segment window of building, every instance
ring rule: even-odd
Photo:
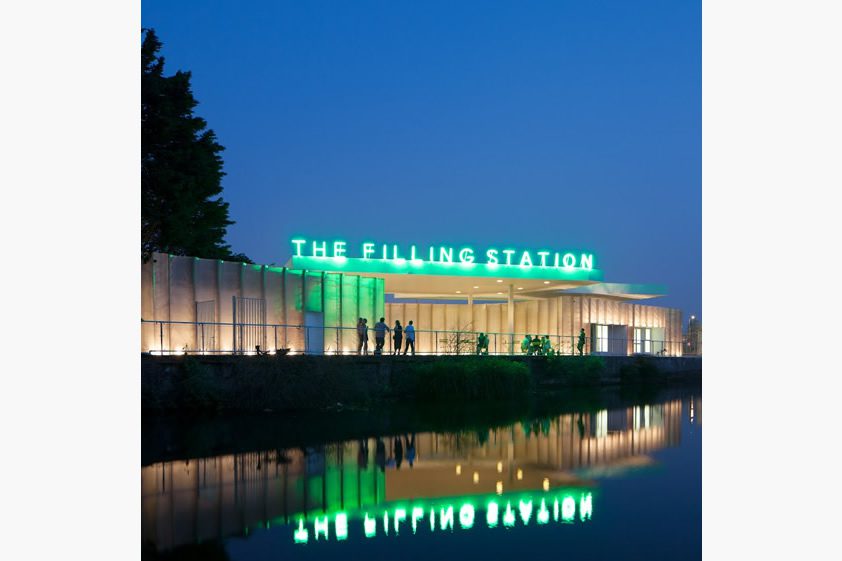
[[[634,353],[652,353],[652,328],[634,328]]]
[[[599,352],[608,353],[608,325],[596,325],[596,340],[595,351]]]

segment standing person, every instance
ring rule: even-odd
[[[527,334],[521,343],[521,349],[523,353],[527,353],[529,350],[531,343],[531,335]]]
[[[394,346],[393,355],[399,355],[401,350],[402,343],[403,337],[403,328],[399,320],[395,320],[395,325],[392,331],[394,340]]]
[[[364,341],[363,318],[359,317],[358,321],[356,329],[357,329],[358,341],[358,354],[362,354],[362,352]]]
[[[580,333],[578,339],[577,348],[580,356],[584,355],[583,354],[583,349],[585,344],[586,338],[585,332],[584,328],[580,328]]]
[[[542,344],[537,334],[532,340],[530,345],[528,355],[540,355],[542,348]]]
[[[477,344],[477,355],[488,354],[488,337],[482,332],[478,335]]]
[[[391,331],[385,323],[385,318],[381,317],[378,323],[376,323],[374,327],[375,335],[376,346],[375,350],[375,354],[380,355],[382,354],[382,351],[385,344],[385,335],[387,331]]]
[[[368,354],[368,333],[367,318],[363,318],[362,322],[363,344],[363,354],[366,355]]]
[[[542,354],[546,356],[550,355],[552,351],[551,341],[548,335],[544,335],[546,336],[542,336]]]
[[[406,346],[402,354],[405,356],[411,345],[413,357],[415,353],[415,329],[413,325],[413,321],[410,320],[405,330],[406,340]]]

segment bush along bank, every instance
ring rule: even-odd
[[[432,362],[411,365],[402,371],[392,375],[392,394],[399,398],[410,398],[425,401],[488,401],[523,398],[529,395],[532,389],[532,377],[528,366],[522,363],[493,357],[471,357],[458,360],[443,359]]]
[[[260,412],[339,410],[375,407],[385,402],[464,403],[514,400],[555,391],[566,393],[577,388],[588,391],[613,385],[644,387],[701,381],[701,361],[678,358],[612,357],[587,356],[526,357],[461,356],[453,357],[404,357],[312,356],[158,357],[144,356],[141,360],[141,392],[143,409],[163,411],[209,411],[232,410]]]
[[[548,385],[581,386],[601,385],[606,368],[605,360],[598,356],[566,356],[562,355],[536,359],[534,368],[542,383]]]

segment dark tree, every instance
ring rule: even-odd
[[[228,215],[228,204],[219,196],[222,192],[223,162],[220,154],[224,149],[217,141],[214,132],[206,127],[206,121],[192,113],[197,104],[191,90],[189,72],[178,71],[173,76],[164,76],[164,58],[158,54],[162,46],[153,29],[147,29],[142,44],[142,160],[141,164],[142,194],[142,257],[146,262],[154,251],[208,258],[228,259],[251,262],[245,255],[233,253],[224,240],[227,226],[233,224]]]

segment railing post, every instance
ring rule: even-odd
[[[164,355],[163,340],[163,322],[159,322],[159,347],[160,355]]]

